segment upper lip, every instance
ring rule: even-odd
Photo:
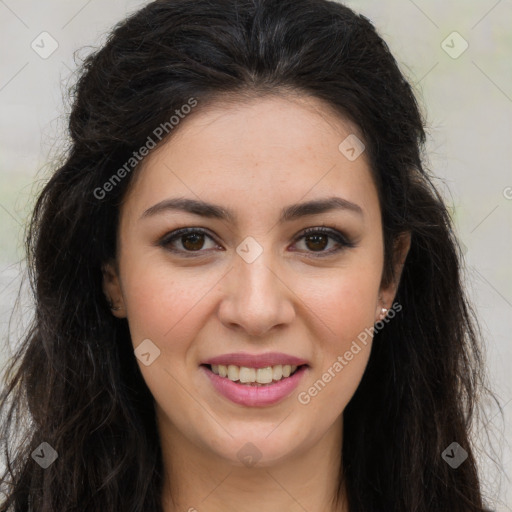
[[[301,358],[287,354],[275,352],[270,352],[262,354],[236,353],[223,354],[203,361],[202,364],[209,365],[231,365],[242,366],[252,368],[260,368],[278,365],[292,365],[296,366],[307,365],[307,361]]]

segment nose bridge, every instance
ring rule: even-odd
[[[280,276],[282,267],[269,246],[265,247],[253,238],[247,237],[237,248],[237,256],[234,263],[233,271],[229,273],[231,282],[228,296],[224,298],[225,305],[221,309],[221,319],[224,323],[237,324],[252,334],[263,334],[276,325],[288,323],[292,320],[294,312],[289,290],[285,284],[284,276]],[[271,238],[267,237],[265,246]]]
[[[236,271],[240,279],[237,291],[249,297],[251,301],[259,301],[263,300],[267,301],[274,300],[278,294],[282,292],[279,285],[279,281],[276,276],[276,266],[275,258],[272,257],[271,250],[267,250],[250,263],[243,260],[238,262]]]

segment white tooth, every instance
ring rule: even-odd
[[[295,365],[278,365],[259,368],[239,367],[235,365],[211,365],[212,371],[222,377],[226,377],[235,382],[239,381],[242,383],[251,383],[268,384],[290,376],[299,367]]]
[[[240,367],[239,376],[240,382],[244,383],[248,383],[255,382],[256,378],[256,371],[254,368],[242,367],[244,366]]]
[[[239,367],[234,365],[229,365],[227,369],[228,372],[227,376],[230,380],[235,381],[239,380]]]
[[[272,382],[273,376],[273,374],[272,367],[268,366],[270,367],[261,368],[257,369],[256,374],[256,382],[263,384],[266,384]]]
[[[282,365],[277,365],[273,367],[273,380],[277,380],[276,381],[281,379],[283,375],[283,369]]]

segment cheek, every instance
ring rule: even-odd
[[[326,330],[331,341],[330,345],[341,350],[348,340],[355,338],[363,330],[367,327],[372,326],[375,320],[375,311],[380,286],[380,274],[379,269],[373,266],[347,266],[326,279],[318,280],[311,284],[310,290],[304,300],[329,329]]]
[[[171,272],[168,266],[148,262],[143,265],[129,264],[125,266],[124,285],[124,296],[133,344],[137,345],[142,339],[149,338],[158,346],[166,350],[177,351],[183,348],[180,340],[190,339],[193,334],[194,325],[198,326],[197,315],[201,313],[202,300],[208,292],[212,285],[208,276],[199,274],[192,269]]]
[[[306,300],[320,320],[314,341],[315,357],[319,363],[313,370],[310,381],[300,390],[303,394],[298,396],[300,403],[305,405],[313,416],[322,415],[326,421],[332,421],[343,411],[355,392],[365,371],[371,351],[372,330],[375,320],[375,309],[378,298],[380,279],[380,270],[376,265],[351,265],[339,270],[331,279],[325,281],[321,290],[317,287],[311,292]]]

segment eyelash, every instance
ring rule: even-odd
[[[346,248],[352,248],[357,245],[350,241],[341,233],[335,229],[325,228],[307,228],[295,239],[294,244],[302,239],[312,235],[325,235],[334,240],[338,243],[338,247],[327,251],[309,251],[308,257],[320,258],[329,256],[339,252]],[[205,251],[201,249],[197,251],[190,251],[170,248],[169,245],[180,237],[189,234],[203,234],[210,238],[217,243],[211,235],[204,228],[183,228],[166,234],[157,244],[174,253],[179,253],[188,257],[196,257]]]

